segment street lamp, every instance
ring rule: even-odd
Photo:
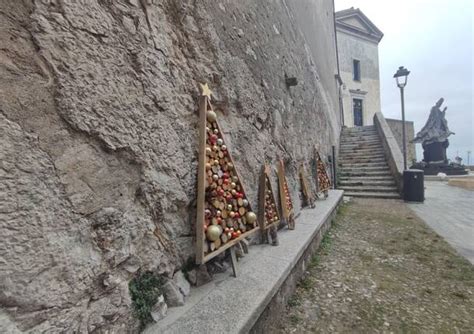
[[[405,117],[404,94],[404,86],[405,88],[407,82],[407,78],[410,72],[405,68],[402,66],[400,66],[397,71],[394,75],[393,77],[396,78],[397,85],[400,89],[401,99],[402,121],[402,132],[403,152],[404,170],[408,169],[407,168],[406,142],[405,127]]]

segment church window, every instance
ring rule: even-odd
[[[356,81],[361,81],[360,65],[360,61],[355,59],[353,61],[353,80]]]

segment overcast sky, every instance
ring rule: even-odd
[[[399,66],[404,66],[411,71],[405,91],[406,119],[414,121],[415,132],[419,131],[425,124],[431,108],[440,97],[445,97],[445,104],[448,108],[446,116],[450,130],[456,133],[449,138],[448,158],[453,159],[457,153],[463,158],[463,162],[467,164],[467,151],[471,150],[470,164],[474,164],[474,140],[473,69],[474,65],[473,52],[474,36],[473,32],[474,0],[335,0],[336,11],[353,7],[358,8],[385,34],[379,45],[381,96],[382,111],[387,118],[401,118],[400,95],[393,76]],[[418,157],[422,158],[422,149],[419,143],[416,148]]]

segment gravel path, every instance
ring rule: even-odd
[[[288,312],[269,333],[377,333],[381,332],[406,333],[432,332],[439,333],[474,333],[474,266],[460,256],[440,237],[428,227],[401,201],[393,200],[356,199],[342,207],[331,230],[323,241],[321,248],[313,258],[306,275],[300,282],[295,294],[288,303]]]

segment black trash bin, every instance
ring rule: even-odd
[[[424,174],[423,170],[411,169],[404,171],[403,176],[403,197],[405,201],[410,202],[424,202]]]

